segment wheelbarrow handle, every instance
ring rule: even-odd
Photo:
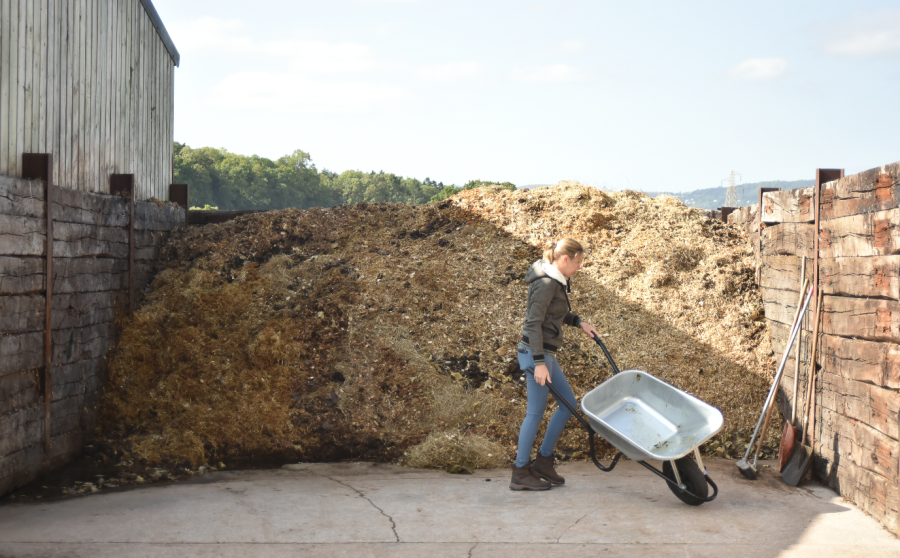
[[[605,345],[597,334],[593,334],[592,337],[594,341],[598,344],[603,351],[611,366],[613,370],[614,374],[618,374],[620,371],[609,352]]]
[[[618,462],[624,455],[619,451],[609,466],[604,466],[600,463],[596,453],[595,442],[594,438],[595,432],[589,423],[568,400],[564,398],[548,379],[546,385],[555,399],[568,409],[575,418],[582,423],[589,435],[590,455],[593,462],[598,468],[605,472],[611,472]],[[533,372],[530,368],[527,373],[533,375]]]

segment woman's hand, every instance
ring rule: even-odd
[[[552,383],[547,366],[543,364],[535,366],[534,376],[536,381],[539,385],[544,386],[546,382]]]
[[[599,338],[599,332],[595,329],[593,325],[585,321],[580,322],[580,327],[589,338],[594,339],[595,334]]]

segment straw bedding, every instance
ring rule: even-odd
[[[752,428],[774,371],[769,340],[759,310],[762,301],[753,280],[752,248],[740,231],[710,220],[673,197],[650,198],[635,192],[610,193],[565,181],[555,186],[514,192],[497,187],[465,191],[443,202],[420,206],[380,203],[321,209],[272,211],[175,233],[167,245],[152,289],[141,308],[125,323],[111,356],[98,433],[126,459],[194,468],[203,463],[357,459],[394,460],[413,466],[438,466],[461,472],[510,462],[525,409],[524,380],[514,360],[527,291],[522,277],[547,239],[568,236],[581,240],[588,252],[583,271],[573,278],[572,308],[601,331],[620,367],[646,370],[722,409],[727,422],[721,435],[702,449],[717,456],[738,454]],[[578,398],[610,376],[610,370],[598,348],[579,331],[569,328],[559,359]],[[557,446],[560,458],[583,458],[587,446],[584,431],[572,421]],[[775,428],[766,446],[778,447]]]

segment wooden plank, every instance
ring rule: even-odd
[[[101,141],[100,133],[103,116],[101,103],[103,95],[102,87],[103,81],[102,66],[101,62],[104,56],[102,38],[105,37],[101,19],[101,5],[104,0],[93,0],[93,60],[92,85],[93,89],[92,100],[92,147],[91,170],[92,178],[90,192],[100,192],[102,153],[100,149]]]
[[[9,76],[11,44],[10,15],[10,0],[0,0],[0,175],[8,175],[9,161],[9,113],[10,83]]]
[[[25,35],[24,50],[24,83],[23,87],[24,97],[23,128],[23,137],[21,145],[22,152],[33,152],[32,141],[33,123],[33,77],[36,75],[33,70],[34,60],[34,42],[35,38],[34,27],[34,0],[23,0],[20,4],[20,9],[25,8],[25,27],[19,31],[24,31]]]
[[[796,256],[788,255],[768,255],[762,257],[760,285],[763,289],[774,289],[799,291],[802,285],[800,284],[801,258]],[[807,262],[806,278],[812,281],[813,275],[812,262]]]
[[[61,159],[59,163],[60,173],[58,185],[72,188],[72,112],[74,108],[72,104],[72,96],[74,64],[72,60],[73,32],[73,2],[64,2],[61,5],[63,9],[62,18],[64,27],[61,33],[60,42],[62,49],[63,74],[60,78],[59,115],[59,123],[60,137],[59,150]]]
[[[879,256],[884,255],[900,254],[900,207],[878,212],[837,218],[822,222],[821,226],[820,241],[821,257]]]
[[[896,479],[898,474],[897,440],[883,434],[860,421],[852,419],[829,409],[822,408],[822,433],[827,445],[833,445],[835,435],[839,439],[837,457],[841,463],[852,463],[858,467],[890,479]],[[834,454],[833,446],[830,453]]]
[[[82,133],[83,127],[82,112],[83,104],[83,67],[84,55],[83,32],[83,12],[84,0],[73,0],[74,8],[74,19],[73,64],[72,119],[71,136],[72,146],[70,157],[71,166],[70,183],[66,185],[74,189],[79,189],[83,188],[81,161],[82,163],[83,143]]]
[[[128,227],[130,212],[127,201],[118,196],[88,192],[84,192],[63,188],[53,188],[53,213],[55,222],[64,222],[106,226],[113,227]]]
[[[102,150],[104,157],[100,180],[97,192],[103,192],[102,185],[106,180],[111,171],[112,163],[111,141],[113,108],[113,96],[112,81],[115,45],[113,0],[104,0],[103,10],[104,16],[104,26],[106,30],[104,70],[104,97],[103,101],[104,123],[102,130]]]
[[[45,236],[44,231],[44,222],[40,219],[24,217],[9,217],[0,219],[0,255],[12,256],[25,255],[40,255],[44,253]]]
[[[39,48],[38,64],[36,66],[39,78],[36,82],[36,89],[38,93],[38,102],[35,106],[35,119],[37,123],[37,138],[34,152],[42,153],[51,152],[48,148],[46,123],[48,92],[48,74],[50,70],[48,63],[48,20],[51,0],[40,0],[37,5],[40,10],[39,19],[39,27],[37,28]]]
[[[43,292],[44,266],[43,259],[39,257],[16,257],[0,256],[0,295],[6,295],[32,293]]]
[[[898,424],[897,417],[900,412],[900,394],[896,391],[845,378],[823,370],[818,377],[822,385],[821,401],[824,407],[838,414],[857,421],[885,436],[891,438],[895,443],[898,436]],[[896,460],[892,467],[896,468]]]
[[[76,189],[86,190],[88,182],[87,173],[88,169],[89,131],[90,114],[89,109],[89,99],[90,45],[88,0],[79,0],[78,6],[79,10],[79,55],[77,63],[78,71],[79,94],[76,106],[78,114],[76,158],[77,178],[77,184]]]
[[[825,296],[823,304],[822,332],[826,334],[877,341],[900,342],[900,302],[893,300],[887,300],[855,298],[836,296]]]
[[[121,290],[127,286],[127,276],[128,268],[126,260],[117,258],[55,258],[54,269],[54,292],[61,293],[105,291],[110,290]]]
[[[115,320],[115,302],[117,293],[113,291],[100,291],[59,294],[53,294],[51,318],[53,329],[79,328],[101,323],[111,322]],[[46,311],[45,295],[29,295],[0,296],[0,334],[35,332],[44,331]]]
[[[31,143],[33,128],[32,124],[33,120],[33,77],[36,75],[33,70],[34,58],[34,0],[21,0],[20,5],[20,10],[24,7],[25,26],[19,31],[25,33],[24,48],[24,83],[23,87],[24,99],[22,129],[23,135],[20,148],[22,152],[33,152],[33,148]]]
[[[761,232],[762,238],[762,255],[782,255],[805,256],[812,259],[814,255],[814,245],[815,229],[813,224],[784,223],[765,227]]]
[[[9,7],[9,30],[7,43],[9,52],[8,66],[4,67],[8,70],[8,85],[9,89],[7,113],[5,121],[7,125],[7,174],[14,176],[18,176],[16,168],[16,131],[18,87],[18,71],[17,67],[19,54],[18,45],[18,31],[20,27],[18,13],[18,0],[10,0]]]
[[[15,334],[0,336],[0,354],[4,355],[0,362],[0,377],[9,373],[37,368],[43,365],[44,359],[44,332],[32,332],[31,333]]]
[[[145,158],[146,154],[146,145],[145,138],[147,126],[146,117],[147,102],[146,93],[147,83],[146,79],[147,61],[147,47],[145,19],[140,9],[136,9],[138,36],[136,40],[136,46],[138,50],[137,56],[139,60],[138,67],[137,103],[136,110],[137,129],[134,135],[136,157],[135,188],[134,199],[144,199],[147,184]]]
[[[827,335],[823,335],[821,343],[821,357],[819,361],[824,371],[851,380],[868,383],[876,386],[895,390],[900,389],[900,346],[890,343],[884,343]]]
[[[60,24],[61,20],[60,7],[60,0],[50,0],[48,16],[48,55],[47,62],[48,66],[47,75],[48,82],[47,127],[47,151],[53,154],[53,184],[59,184],[59,172],[60,166],[59,153],[59,99],[60,93],[59,88],[60,78],[63,73],[63,64],[60,58],[61,47],[60,34]]]
[[[0,176],[0,215],[22,217],[43,218],[45,214],[43,185],[41,182]]]
[[[875,212],[900,206],[900,163],[894,163],[848,176],[827,184],[822,190],[822,214],[824,220],[859,214]]]
[[[848,257],[820,259],[820,286],[826,294],[854,296],[859,297],[878,297],[900,299],[900,255],[890,256]]]
[[[849,461],[845,462],[838,459],[836,465],[827,477],[830,485],[845,497],[882,524],[889,530],[893,532],[896,527],[897,498],[898,493],[896,484],[892,480],[864,468],[860,467]]]
[[[15,176],[22,176],[22,153],[24,152],[25,110],[26,93],[25,88],[28,71],[26,50],[27,32],[27,7],[25,1],[20,0],[18,11],[19,30],[18,35],[17,75],[16,124],[16,146],[15,150],[16,166]]]
[[[53,362],[57,364],[65,364],[88,359],[100,358],[105,355],[109,348],[114,344],[115,323],[109,322],[77,328],[54,330],[53,335]]]
[[[84,191],[93,191],[97,182],[96,157],[96,152],[94,148],[94,137],[96,130],[96,112],[95,108],[96,90],[96,9],[97,0],[86,0],[86,42],[87,54],[85,62],[86,68],[85,131],[85,150],[83,154],[84,160]]]
[[[120,228],[106,227],[68,223],[55,223],[54,228],[54,241],[53,248],[55,257],[73,257],[98,256],[124,258],[128,256],[128,231]]]
[[[762,289],[762,297],[764,310],[767,320],[781,323],[790,327],[798,308],[799,293],[795,291],[772,289]],[[811,319],[811,313],[808,309],[801,322],[801,326],[805,329],[809,330],[809,323]]]
[[[94,387],[102,378],[100,377],[105,366],[105,361],[101,358],[96,359],[88,359],[60,366],[55,371],[52,382],[52,401],[57,401],[73,397],[82,396],[95,389]]]
[[[38,378],[35,371],[24,371],[13,373],[0,377],[0,415],[6,414],[16,411],[20,408],[27,406],[38,400],[40,395],[37,390],[38,386]]]

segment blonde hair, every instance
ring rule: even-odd
[[[582,245],[577,241],[570,238],[565,238],[558,241],[551,241],[546,244],[543,256],[545,262],[552,263],[564,255],[574,258],[580,253],[584,252]]]

